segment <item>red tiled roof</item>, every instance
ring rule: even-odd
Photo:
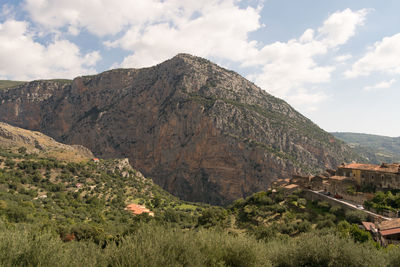
[[[400,228],[393,228],[395,229],[384,230],[380,231],[380,233],[382,236],[386,236],[390,235],[399,234],[400,232]]]
[[[371,222],[362,222],[362,224],[365,228],[367,231],[371,231],[373,227],[374,228],[375,228],[375,224]]]
[[[126,209],[130,211],[132,211],[133,214],[138,215],[143,213],[147,213],[152,214],[152,212],[144,206],[135,204],[130,204],[128,205],[127,205]]]
[[[398,218],[399,219],[388,220],[390,221],[385,221],[381,222],[378,226],[381,231],[386,230],[397,228],[399,228],[400,230],[400,219]]]
[[[400,164],[395,163],[393,164],[388,164],[384,163],[380,165],[366,164],[352,163],[350,164],[339,166],[339,168],[353,169],[364,170],[377,171],[382,172],[397,173],[399,172]]]

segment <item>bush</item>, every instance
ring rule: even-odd
[[[347,220],[351,223],[361,223],[362,221],[366,221],[367,217],[368,217],[366,213],[365,213],[361,211],[356,210],[352,211],[346,211],[345,214],[346,220]]]
[[[324,201],[320,201],[317,203],[317,207],[327,211],[330,209],[330,204],[328,202]]]
[[[204,210],[201,215],[198,219],[198,225],[206,227],[206,228],[214,226],[226,227],[228,223],[228,214],[226,210],[225,209],[213,207],[214,208],[209,208]]]
[[[115,242],[109,242],[105,246],[97,245],[90,241],[75,241],[64,243],[56,233],[36,227],[27,228],[19,226],[8,229],[0,220],[0,266],[7,266],[240,266],[349,266],[397,266],[400,258],[400,249],[396,247],[391,247],[385,250],[378,250],[368,242],[362,244],[356,243],[348,238],[337,235],[332,231],[318,231],[302,234],[295,238],[277,239],[260,242],[251,236],[243,235],[231,235],[225,232],[204,229],[185,231],[175,228],[167,228],[150,223],[138,225],[134,232],[124,237],[114,238]]]
[[[386,266],[384,255],[380,254],[375,248],[369,245],[359,245],[350,240],[345,238],[341,238],[330,232],[311,232],[299,236],[298,238],[287,241],[274,241],[267,244],[268,250],[268,257],[274,266],[323,266]]]

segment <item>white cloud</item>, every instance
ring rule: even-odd
[[[74,44],[66,40],[55,39],[46,46],[35,41],[35,35],[29,31],[27,22],[10,19],[0,25],[0,76],[18,80],[27,80],[43,78],[52,78],[56,77],[65,78],[71,78],[78,75],[86,74],[96,72],[92,68],[100,58],[99,52],[94,52],[84,55],[81,54],[79,48]]]
[[[344,54],[346,55],[340,55],[334,58],[335,61],[338,62],[342,63],[347,61],[352,58],[352,55],[348,54]]]
[[[248,76],[263,88],[277,96],[285,98],[289,95],[296,89],[308,83],[311,84],[322,83],[330,81],[331,73],[335,68],[331,66],[320,66],[313,60],[313,56],[326,53],[325,47],[318,42],[313,41],[305,44],[301,44],[296,40],[292,40],[287,43],[282,43],[278,42],[264,47],[260,52],[257,60],[259,60],[258,64],[262,66],[262,73],[252,76]]]
[[[79,0],[25,0],[25,8],[34,22],[47,30],[58,31],[67,28],[70,35],[77,35],[84,29],[107,40],[103,42],[107,47],[120,48],[133,53],[126,57],[120,65],[124,67],[141,67],[153,65],[182,52],[186,52],[209,58],[239,61],[244,60],[249,54],[257,52],[256,48],[257,42],[248,40],[248,34],[263,26],[259,23],[261,7],[239,7],[239,1],[235,0],[138,0],[104,0],[100,1],[92,0],[83,1]]]
[[[83,28],[96,35],[101,36],[109,34],[115,34],[119,32],[126,26],[130,24],[139,24],[154,19],[156,20],[163,15],[162,2],[154,0],[120,0],[116,1],[112,0],[104,0],[100,1],[94,0],[25,0],[25,8],[34,22],[39,24],[46,29],[59,29],[65,26],[72,28],[75,35],[78,30]]]
[[[288,99],[292,104],[297,105],[312,105],[309,107],[313,108],[312,104],[317,104],[325,100],[329,97],[326,93],[322,92],[311,92],[308,90],[304,88],[296,89],[296,93],[288,97]]]
[[[318,29],[319,37],[322,41],[325,44],[329,47],[335,47],[339,45],[345,44],[349,39],[351,37],[355,35],[356,27],[364,24],[365,18],[369,10],[367,9],[362,9],[355,12],[349,9],[345,9],[344,11],[333,13],[328,19],[324,21],[323,26]]]
[[[134,52],[133,54],[125,58],[121,65],[124,67],[140,67],[153,65],[171,57],[178,53],[185,52],[204,57],[211,57],[215,59],[225,59],[239,62],[245,60],[250,53],[257,53],[256,46],[258,42],[252,41],[248,41],[248,34],[260,28],[259,19],[259,10],[249,7],[244,9],[237,7],[233,1],[228,0],[226,1],[205,1],[196,6],[195,15],[193,18],[193,11],[186,11],[187,6],[177,6],[176,10],[171,12],[173,13],[183,9],[186,16],[177,17],[173,16],[171,21],[167,20],[141,27],[133,26],[125,33],[123,37],[115,41],[104,43],[110,47],[120,47],[126,50]]]
[[[372,48],[363,57],[353,64],[352,69],[346,72],[345,77],[352,78],[360,76],[366,76],[374,72],[378,72],[391,75],[396,74],[400,74],[400,32],[390,37],[383,38],[381,42],[376,42]]]
[[[375,90],[378,89],[384,89],[389,88],[397,81],[394,79],[389,80],[391,81],[383,81],[372,86],[368,86],[364,87],[364,90],[369,91]]]
[[[263,69],[260,73],[247,76],[252,80],[266,90],[279,97],[286,98],[291,104],[316,104],[326,99],[324,92],[308,92],[298,89],[315,84],[327,83],[331,81],[331,74],[335,69],[335,65],[329,65],[321,66],[317,62],[315,57],[328,54],[331,51],[346,43],[355,33],[357,26],[363,25],[367,11],[364,9],[356,11],[346,10],[334,13],[328,18],[318,30],[308,29],[297,39],[292,39],[285,43],[281,42],[266,45],[257,53],[244,62],[243,66],[258,66]],[[335,59],[343,61],[349,59],[349,54]]]

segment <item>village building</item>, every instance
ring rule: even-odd
[[[336,171],[332,170],[327,170],[324,174],[313,176],[309,176],[293,175],[290,183],[296,184],[303,188],[311,189],[316,191],[321,190],[334,194],[343,195],[348,194],[353,188],[356,192],[366,188],[373,189],[370,191],[381,190],[400,189],[400,163],[394,163],[390,164],[386,163],[382,163],[381,165],[365,164],[352,163],[348,164],[341,164]]]
[[[124,209],[130,211],[135,215],[138,215],[143,213],[147,213],[150,216],[154,216],[154,213],[144,206],[142,205],[134,204],[130,204]]]
[[[343,164],[339,166],[336,172],[336,175],[350,178],[354,181],[356,186],[359,188],[367,186],[370,186],[377,189],[400,189],[400,163],[387,164],[389,163],[383,163],[380,165],[364,164],[352,163],[350,164]]]
[[[310,176],[294,175],[293,175],[291,180],[290,178],[290,182],[298,185],[302,187],[306,188],[310,187]]]
[[[323,183],[327,178],[321,175],[318,175],[310,177],[310,187],[314,189],[315,190],[323,190],[324,188],[324,183]]]
[[[386,246],[390,244],[400,244],[400,219],[391,219],[393,220],[383,221],[379,223],[366,222],[362,222],[363,228],[371,233],[375,241],[379,242],[381,245]]]
[[[336,195],[343,195],[348,194],[348,189],[351,187],[357,186],[356,185],[355,181],[351,178],[345,176],[341,176],[336,175],[329,177],[328,182],[327,189],[331,194]]]
[[[283,188],[286,195],[292,194],[292,193],[300,188],[299,185],[295,184],[287,184],[289,185],[285,185]]]

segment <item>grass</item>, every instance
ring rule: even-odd
[[[26,83],[25,81],[18,81],[4,80],[0,80],[0,89],[4,89],[16,87],[16,86]]]
[[[14,88],[20,85],[28,83],[28,81],[20,81],[4,80],[0,80],[0,89],[5,89]],[[64,84],[68,84],[72,82],[72,80],[68,79],[50,79],[46,80],[42,80],[40,81],[45,81],[56,82]]]
[[[175,207],[176,209],[183,210],[195,210],[200,207],[193,205],[184,203],[184,204],[179,205]]]
[[[49,81],[61,83],[70,83],[73,81],[70,79],[48,79],[50,80],[46,80],[44,81]]]

